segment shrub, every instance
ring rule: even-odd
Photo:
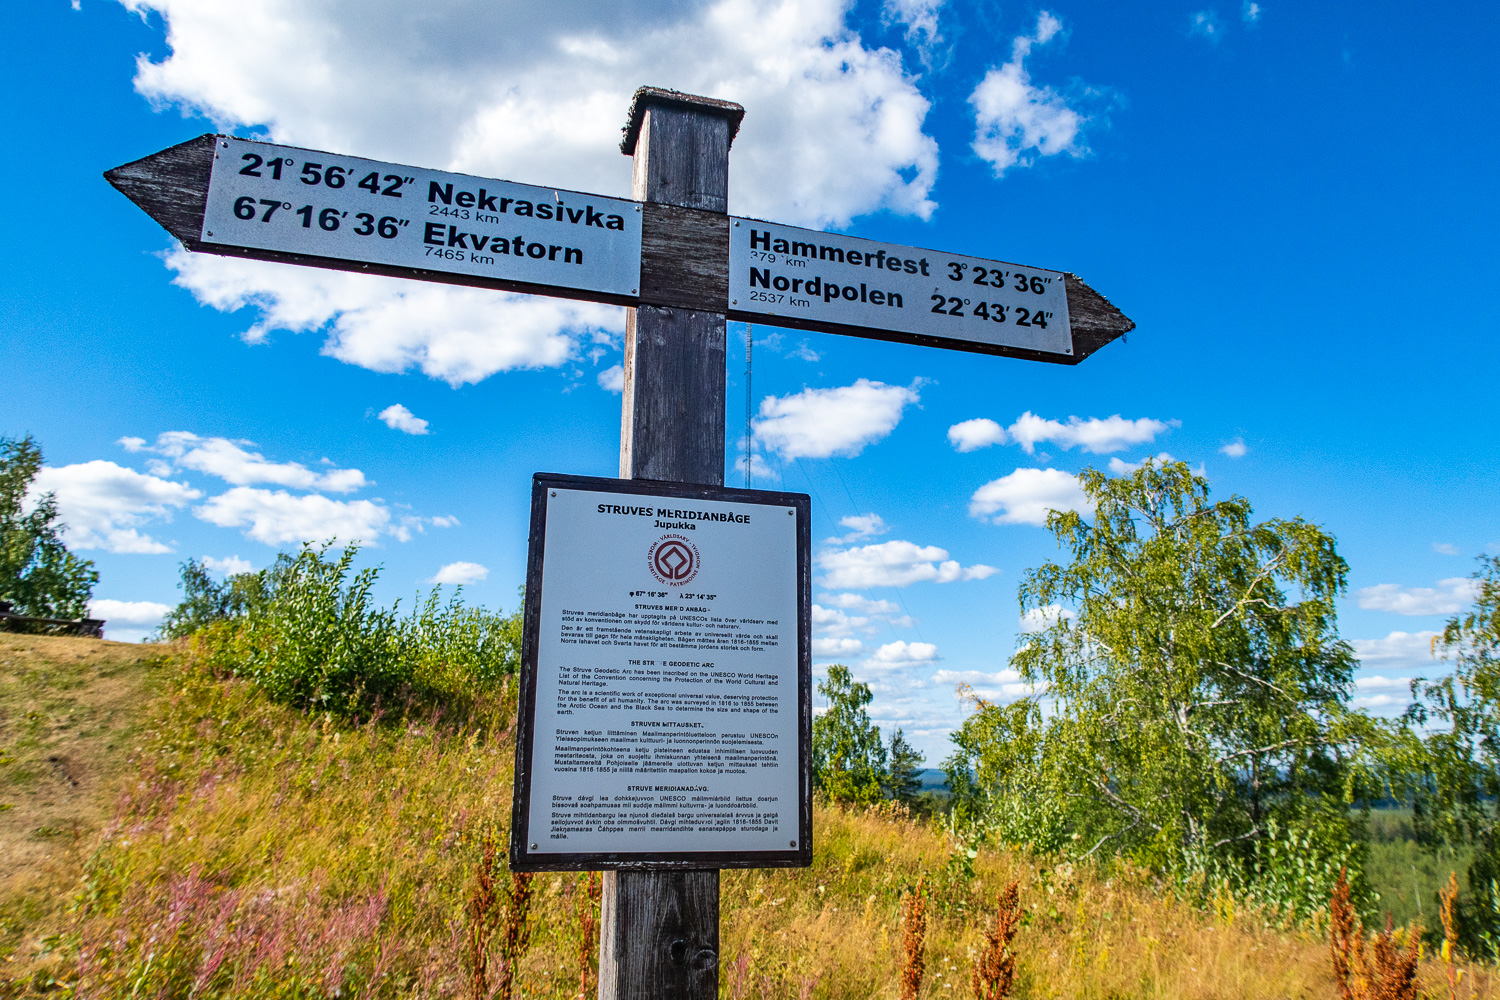
[[[520,614],[505,616],[463,604],[457,591],[444,604],[436,587],[407,618],[375,605],[371,593],[379,574],[378,568],[352,569],[358,549],[353,545],[331,558],[327,546],[306,545],[294,555],[282,554],[271,568],[215,584],[196,562],[183,565],[184,598],[162,629],[167,636],[190,635],[207,665],[221,675],[247,678],[277,700],[294,706],[354,715],[367,714],[392,701],[468,699],[480,691],[497,686],[519,666]]]

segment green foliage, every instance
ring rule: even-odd
[[[1196,859],[1182,872],[1190,878],[1201,871],[1203,888],[1225,887],[1238,898],[1283,916],[1287,921],[1306,920],[1316,914],[1327,915],[1330,900],[1341,871],[1347,872],[1353,906],[1368,920],[1376,914],[1376,898],[1365,876],[1366,846],[1351,837],[1348,822],[1341,813],[1331,810],[1283,828],[1274,816],[1267,821],[1265,834],[1252,841],[1246,864],[1236,857],[1219,854]]]
[[[91,561],[79,559],[68,551],[61,539],[55,497],[50,492],[38,498],[30,512],[23,511],[29,487],[43,464],[42,452],[29,435],[20,439],[0,438],[0,599],[12,603],[16,612],[28,616],[68,619],[86,618],[93,586],[99,581]]]
[[[888,755],[888,767],[883,784],[887,797],[908,804],[914,803],[921,789],[920,769],[925,759],[905,738],[903,730],[898,728],[890,739]]]
[[[183,564],[184,600],[165,621],[162,632],[170,637],[194,635],[209,664],[222,673],[251,680],[277,700],[294,706],[359,715],[396,700],[466,698],[496,685],[519,668],[520,613],[505,616],[463,605],[456,591],[445,604],[435,588],[410,616],[374,606],[371,594],[379,569],[352,569],[358,549],[352,545],[330,559],[327,546],[306,546],[293,555],[282,554],[268,570],[235,576],[219,585],[195,562]]]
[[[1433,649],[1453,662],[1452,672],[1436,680],[1413,682],[1414,701],[1405,718],[1414,733],[1405,770],[1411,772],[1406,790],[1412,800],[1419,838],[1433,846],[1468,844],[1476,849],[1468,873],[1469,891],[1460,923],[1465,944],[1470,950],[1500,958],[1500,652],[1500,556],[1481,557],[1474,575],[1478,591],[1473,607],[1449,620]]]
[[[165,616],[156,637],[159,641],[184,638],[211,624],[244,615],[264,596],[264,573],[237,574],[226,579],[222,584],[215,581],[201,561],[189,560],[180,566],[180,585],[184,593],[184,599]]]
[[[868,684],[854,682],[848,666],[834,665],[828,669],[828,679],[818,685],[818,690],[828,701],[828,711],[814,718],[812,738],[812,761],[815,785],[831,801],[870,803],[880,799],[886,771],[886,756],[879,729],[871,723],[865,707],[873,699]]]
[[[969,839],[989,839],[1001,844],[1023,847],[1043,855],[1058,851],[1070,843],[1068,813],[1045,785],[1041,774],[1044,727],[1040,707],[1036,700],[1024,699],[1003,707],[976,697],[971,689],[961,686],[960,691],[977,709],[951,738],[958,748],[943,764],[951,796],[951,822],[956,829],[969,831]]]
[[[1211,503],[1208,483],[1180,463],[1148,464],[1130,477],[1114,479],[1089,469],[1080,478],[1095,511],[1092,524],[1076,512],[1051,512],[1047,525],[1071,558],[1066,564],[1048,563],[1029,573],[1020,588],[1021,610],[1045,624],[1024,638],[1011,666],[1045,693],[1003,708],[983,702],[953,739],[959,748],[947,765],[958,808],[1042,849],[1063,846],[1081,858],[1106,848],[1153,869],[1184,874],[1234,871],[1241,887],[1297,878],[1295,867],[1275,870],[1295,852],[1270,850],[1279,835],[1314,836],[1325,860],[1353,840],[1344,803],[1363,787],[1364,770],[1354,764],[1379,731],[1374,721],[1347,708],[1354,657],[1337,635],[1334,599],[1344,588],[1347,568],[1330,535],[1299,518],[1252,525],[1250,503],[1239,497]]]
[[[1426,845],[1417,840],[1411,811],[1405,809],[1375,808],[1370,811],[1367,822],[1367,857],[1364,871],[1371,890],[1379,894],[1379,912],[1391,912],[1396,927],[1419,922],[1435,935],[1442,931],[1438,922],[1439,891],[1447,882],[1451,872],[1467,871],[1474,853],[1469,846]]]

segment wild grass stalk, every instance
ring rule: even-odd
[[[919,996],[925,969],[926,904],[926,874],[919,876],[915,889],[908,894],[905,907],[904,952],[905,959],[901,975],[901,1000],[915,1000]]]

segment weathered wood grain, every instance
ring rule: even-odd
[[[740,107],[715,100],[697,107],[684,104],[678,94],[671,103],[646,103],[634,148],[633,175],[633,197],[642,201],[720,213],[727,212],[727,175],[730,137],[728,109]]]
[[[743,106],[733,102],[689,94],[665,88],[644,86],[637,89],[627,113],[627,123],[622,129],[621,153],[634,157],[637,143],[648,108],[676,108],[699,114],[717,115],[727,122],[727,142],[732,144],[745,114]]]
[[[719,929],[719,872],[713,869],[688,872],[662,871],[621,871],[604,873],[599,975],[599,1000],[716,1000],[718,993]]]
[[[1135,327],[1135,323],[1075,274],[1067,273],[1065,278],[1073,346],[1072,364],[1077,364],[1114,340],[1123,336]]]
[[[723,484],[726,366],[724,314],[666,307],[643,306],[628,311],[625,336],[620,477],[719,485]]]
[[[134,202],[189,249],[199,249],[213,158],[216,135],[207,134],[108,171],[103,175],[114,187]]]
[[[642,305],[674,306],[722,314],[728,299],[729,233],[728,217],[722,213],[647,202],[643,207],[640,301]]]
[[[676,94],[652,93],[638,90],[622,147],[633,154],[633,196],[641,202],[718,214],[723,218],[725,288],[714,310],[645,305],[628,311],[622,401],[620,476],[722,485],[724,465],[725,377],[725,306],[727,302],[727,203],[730,122],[736,125],[744,109]],[[599,1000],[716,1000],[718,993],[718,870],[618,872],[606,876],[600,945]]]

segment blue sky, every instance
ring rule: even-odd
[[[1496,373],[1496,7],[1290,4],[961,4],[936,0],[746,0],[528,5],[268,0],[227,9],[215,0],[37,0],[0,7],[6,81],[0,256],[0,434],[38,437],[77,549],[99,565],[99,604],[117,638],[139,637],[174,597],[178,563],[197,556],[259,568],[303,537],[365,537],[386,599],[407,598],[436,577],[471,579],[469,598],[509,610],[523,575],[529,476],[536,471],[615,474],[620,396],[608,388],[624,325],[620,309],[186,255],[100,177],[103,170],[207,131],[230,131],[350,154],[615,195],[628,192],[629,162],[615,146],[631,90],[650,83],[741,101],[748,113],[731,160],[732,212],[1079,273],[1133,318],[1138,330],[1075,369],[757,326],[753,404],[761,416],[756,483],[812,493],[820,562],[821,649],[875,685],[877,721],[902,725],[935,764],[961,714],[955,683],[1013,697],[1018,581],[1056,549],[1031,512],[1067,498],[1072,473],[1165,452],[1203,468],[1217,494],[1248,496],[1260,517],[1303,515],[1333,532],[1353,572],[1340,626],[1364,657],[1360,703],[1389,712],[1425,662],[1425,637],[1464,602],[1473,556],[1500,546]],[[740,457],[745,409],[743,326],[730,327],[729,456]],[[1005,440],[960,451],[949,429],[977,418],[993,421]]]

